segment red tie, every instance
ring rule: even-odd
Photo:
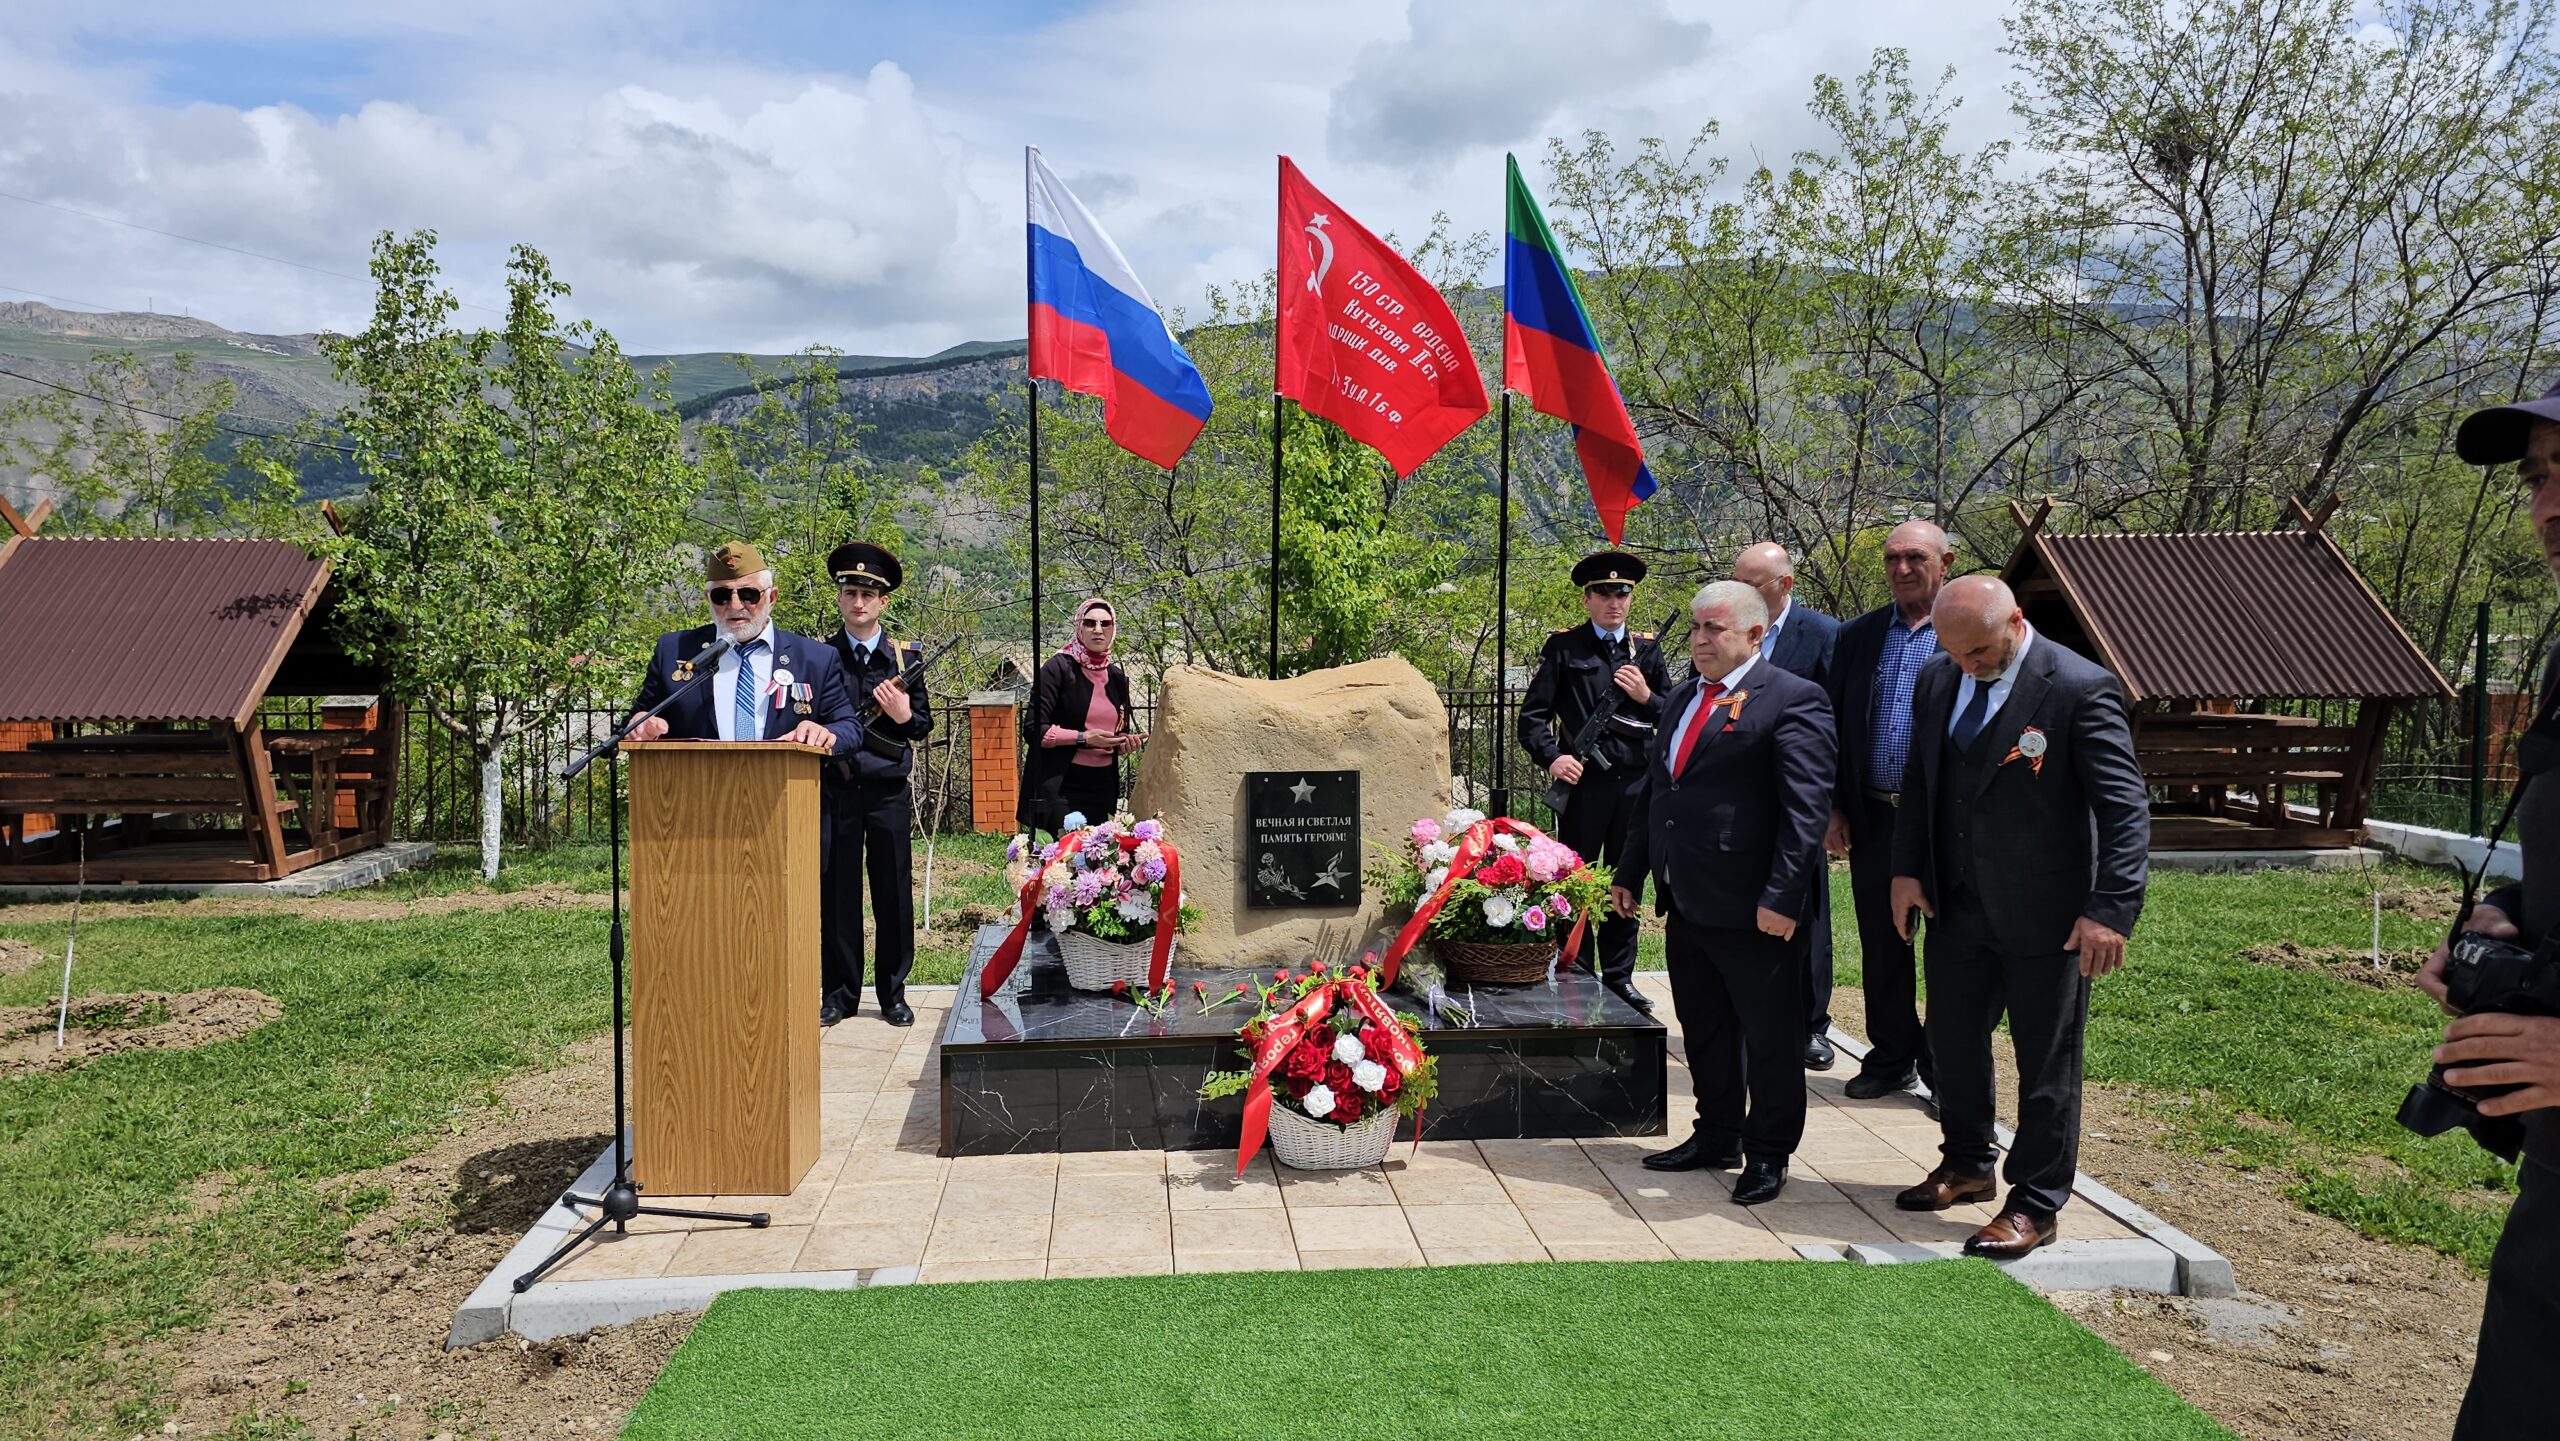
[[[1713,707],[1724,690],[1722,682],[1705,682],[1702,686],[1697,710],[1687,730],[1682,734],[1679,746],[1671,766],[1670,774],[1675,777],[1682,774],[1701,734],[1711,721]]]

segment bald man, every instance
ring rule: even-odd
[[[1761,643],[1761,653],[1771,664],[1827,689],[1839,621],[1792,599],[1796,573],[1789,552],[1774,541],[1745,546],[1733,563],[1732,578],[1756,590],[1770,614],[1769,628]],[[1837,1060],[1828,1038],[1833,972],[1830,892],[1827,861],[1818,850],[1814,858],[1811,909],[1793,941],[1803,960],[1806,1031],[1802,1061],[1807,1070],[1829,1071]]]
[[[1918,1005],[1917,964],[1912,944],[1898,934],[1888,900],[1893,840],[1912,734],[1911,701],[1919,670],[1939,649],[1931,609],[1952,563],[1952,549],[1942,528],[1923,519],[1899,524],[1888,536],[1883,554],[1891,601],[1841,626],[1829,688],[1841,743],[1837,787],[1826,847],[1849,858],[1870,1052],[1845,1090],[1852,1099],[1873,1099],[1934,1078]]]
[[[2019,1077],[2019,1119],[2005,1170],[2010,1189],[1996,1216],[1965,1243],[1968,1254],[2015,1260],[2052,1241],[2077,1168],[2084,1033],[2091,983],[2120,966],[2147,887],[2148,793],[2135,758],[2123,695],[2114,676],[2031,629],[2007,584],[1977,575],[1948,583],[1935,598],[1932,616],[1944,654],[1924,668],[1915,690],[1910,747],[1894,841],[1890,904],[1907,940],[1914,914],[1929,917],[1925,967],[1930,1000],[1927,1025],[1942,1127],[1942,1164],[1895,1199],[1902,1209],[1935,1211],[1995,1194],[1993,1026],[2007,1014]]]

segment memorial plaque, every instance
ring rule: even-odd
[[[1359,906],[1362,897],[1359,770],[1246,772],[1244,863],[1249,908],[1349,908]]]

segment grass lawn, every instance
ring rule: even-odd
[[[1543,1264],[890,1287],[850,1292],[741,1292],[723,1296],[677,1352],[623,1433],[636,1441],[773,1436],[1330,1438],[1366,1434],[1432,1437],[2022,1437],[2124,1441],[2227,1437],[2222,1428],[1987,1262],[1871,1267],[1842,1263],[1644,1262]]]

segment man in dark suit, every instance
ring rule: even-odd
[[[1628,630],[1632,591],[1648,569],[1640,557],[1606,550],[1577,563],[1571,576],[1583,589],[1588,622],[1548,636],[1516,722],[1520,744],[1569,797],[1559,809],[1556,838],[1586,859],[1627,873],[1621,861],[1632,789],[1670,682],[1655,636]],[[1629,916],[1601,920],[1593,949],[1594,966],[1606,986],[1648,1016],[1652,1005],[1633,985],[1639,924]],[[1580,754],[1575,744],[1592,715],[1610,698],[1617,710]]]
[[[1947,584],[1933,606],[1943,657],[1925,667],[1914,695],[1911,751],[1895,838],[1890,903],[1907,939],[1915,914],[1931,917],[1927,942],[1928,1032],[1941,1114],[1942,1162],[1923,1181],[1896,1196],[1902,1209],[1932,1210],[1991,1197],[1995,1188],[1993,1027],[2007,1013],[2019,1076],[2019,1121],[2005,1171],[2011,1189],[1998,1214],[1965,1243],[1968,1254],[2014,1259],[2052,1241],[2077,1168],[2084,1033],[2091,981],[2119,967],[2147,884],[2148,793],[2136,760],[2123,695],[2112,675],[2029,628],[2007,584],[1976,575]]]
[[[1827,689],[1839,622],[1791,599],[1795,578],[1790,554],[1774,541],[1747,546],[1736,558],[1732,577],[1758,591],[1770,613],[1769,631],[1762,641],[1762,656],[1778,667]],[[1808,915],[1794,942],[1802,955],[1805,983],[1806,1036],[1802,1062],[1810,1070],[1829,1071],[1837,1057],[1827,1037],[1833,976],[1830,893],[1827,858],[1817,853]]]
[[[1764,604],[1749,585],[1721,580],[1703,587],[1693,601],[1690,652],[1696,676],[1670,695],[1633,800],[1626,860],[1611,899],[1623,916],[1634,912],[1642,879],[1650,873],[1666,926],[1667,968],[1696,1091],[1696,1127],[1686,1142],[1643,1160],[1648,1169],[1677,1170],[1744,1165],[1733,1199],[1748,1206],[1776,1198],[1805,1127],[1806,1097],[1800,1062],[1802,986],[1792,936],[1802,921],[1832,788],[1836,741],[1823,690],[1765,661],[1758,653],[1767,622]]]
[[[822,1025],[831,1025],[856,1011],[863,980],[863,909],[868,879],[874,933],[872,965],[880,1014],[891,1026],[912,1026],[915,1016],[903,992],[913,962],[915,933],[912,887],[912,805],[909,786],[914,744],[930,736],[933,720],[923,674],[921,645],[891,639],[883,622],[888,597],[903,581],[902,565],[884,546],[853,541],[831,551],[826,565],[837,586],[837,606],[844,625],[826,642],[848,677],[848,689],[871,716],[860,745],[831,759],[826,767],[826,811],[831,832],[822,891]]]
[[[1943,529],[1923,519],[1898,525],[1887,537],[1884,556],[1891,601],[1842,625],[1836,641],[1829,693],[1839,731],[1840,765],[1825,849],[1849,857],[1870,1052],[1845,1092],[1854,1099],[1873,1099],[1933,1079],[1918,1003],[1918,972],[1914,949],[1898,932],[1888,901],[1894,831],[1910,741],[1912,689],[1920,668],[1939,648],[1931,611],[1953,557]]]
[[[634,707],[635,718],[686,685],[693,688],[664,713],[643,722],[630,739],[789,740],[838,754],[860,746],[863,731],[840,669],[825,644],[772,626],[773,574],[753,544],[732,541],[712,551],[705,561],[705,594],[715,623],[661,635]],[[693,659],[717,633],[731,642],[711,678],[696,686]]]

